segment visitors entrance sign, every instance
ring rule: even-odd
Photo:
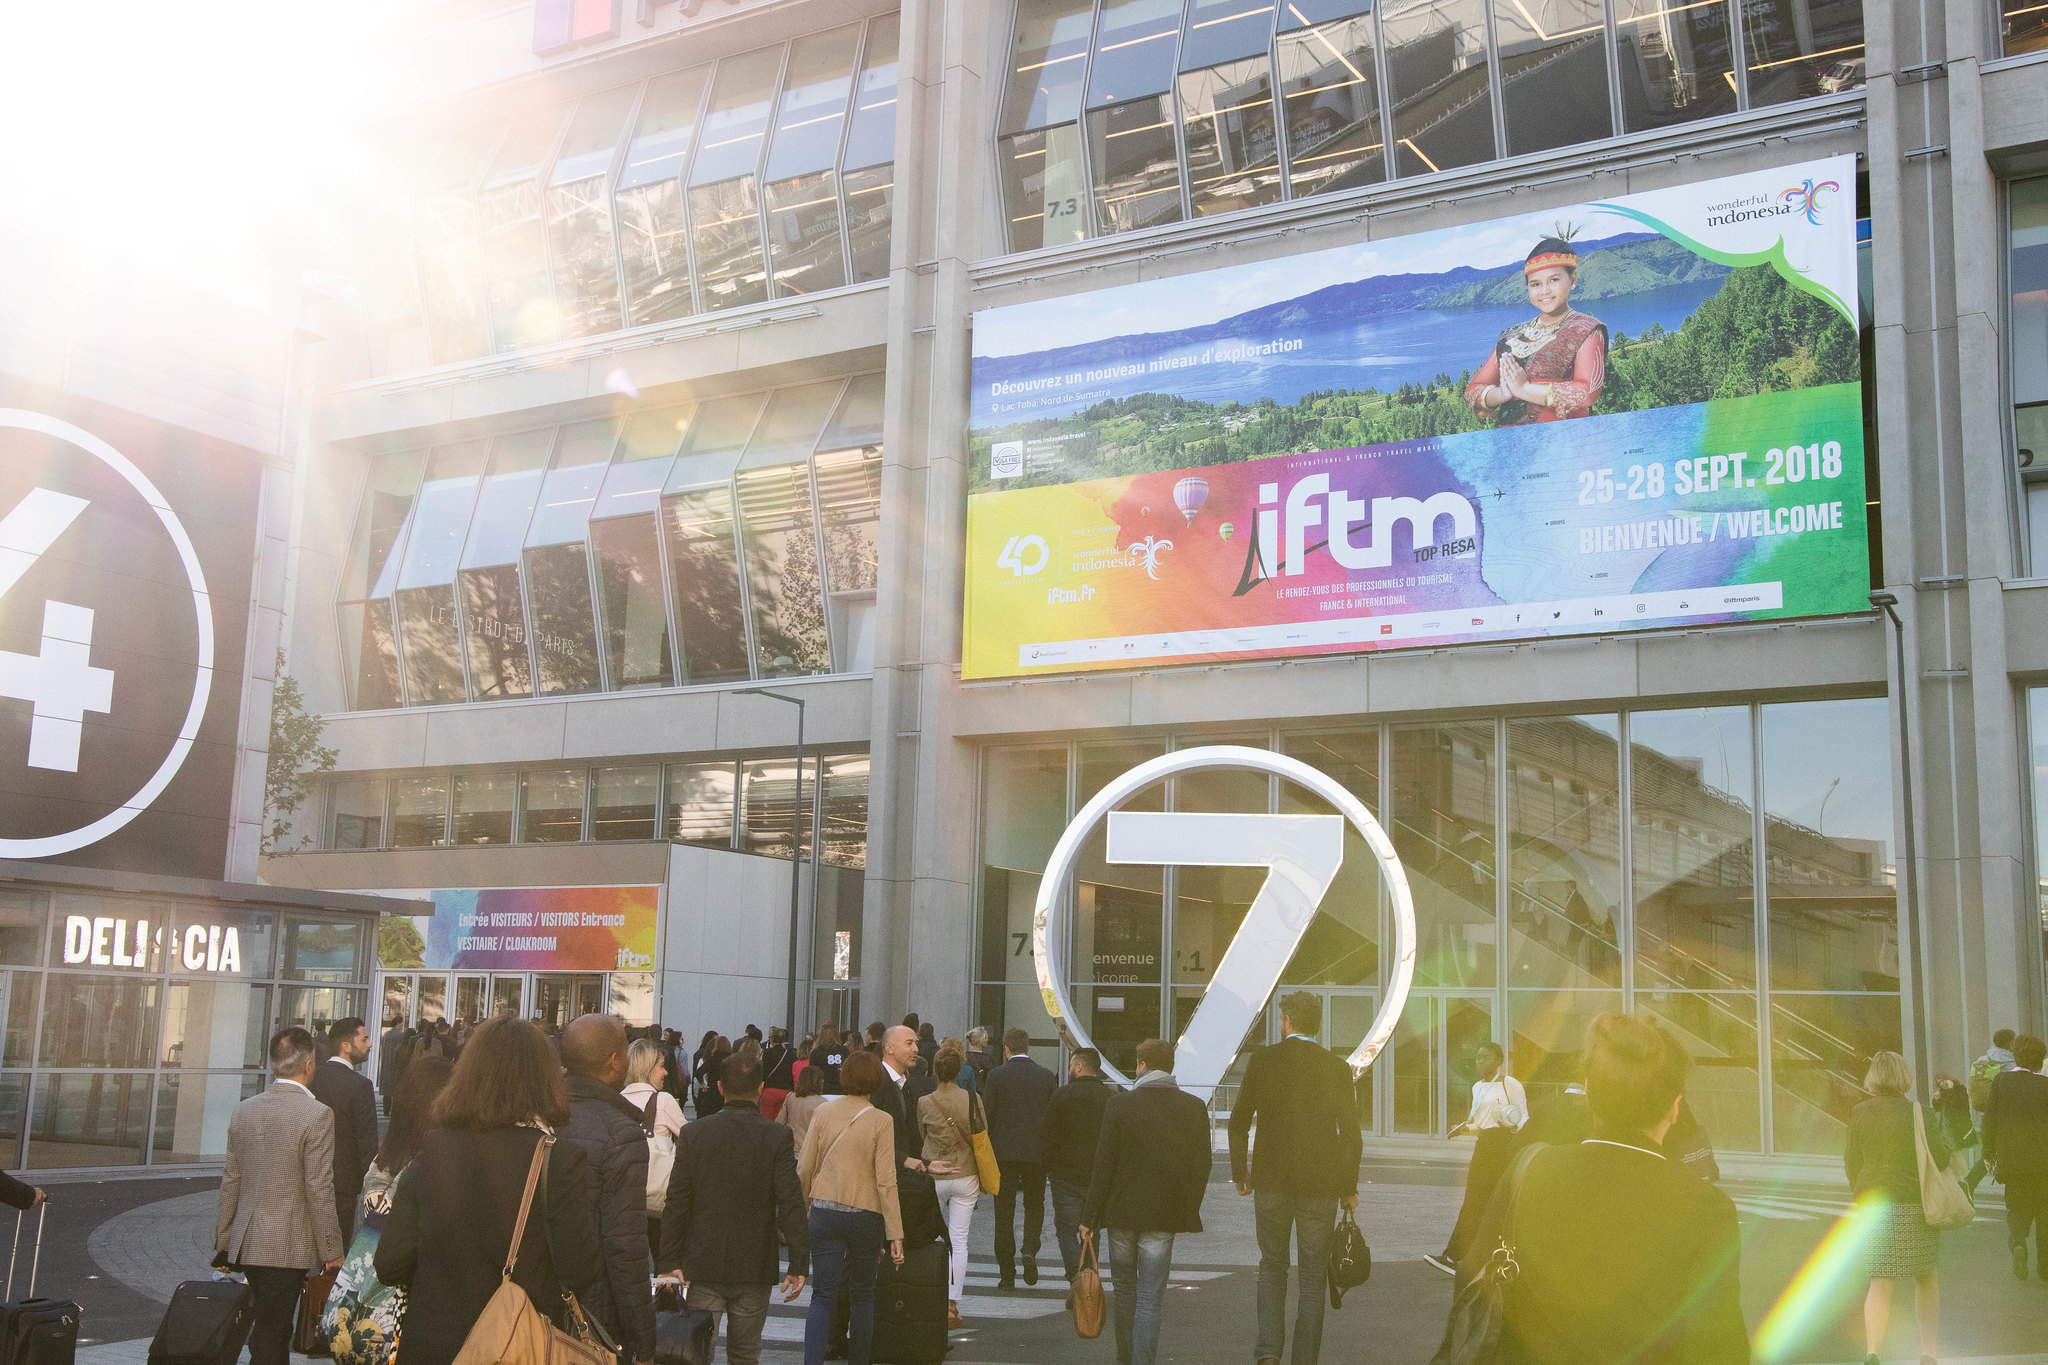
[[[1109,784],[1081,809],[1056,844],[1042,879],[1033,917],[1033,950],[1038,980],[1047,1012],[1083,1046],[1092,1046],[1087,1029],[1073,1005],[1066,969],[1065,889],[1082,844],[1107,817],[1106,859],[1111,863],[1192,866],[1266,867],[1269,874],[1239,926],[1178,1043],[1174,1074],[1183,1088],[1206,1096],[1221,1081],[1245,1035],[1261,1014],[1343,862],[1346,823],[1370,846],[1389,890],[1394,914],[1395,948],[1386,996],[1365,1037],[1348,1059],[1356,1074],[1369,1066],[1386,1044],[1402,1012],[1413,975],[1417,941],[1412,898],[1405,873],[1389,839],[1369,810],[1335,779],[1290,756],[1239,746],[1207,746],[1163,755],[1133,768]],[[1239,768],[1270,773],[1299,784],[1332,805],[1339,814],[1272,814],[1119,811],[1114,808],[1146,787],[1174,774],[1217,768]],[[1105,1061],[1104,1072],[1120,1082],[1126,1078]]]
[[[1853,157],[1839,157],[1461,227],[977,312],[972,360],[964,676],[974,678],[1227,659],[1355,652],[1837,614],[1867,610],[1868,574]]]

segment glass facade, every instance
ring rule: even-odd
[[[868,670],[872,665],[881,478],[882,375],[865,375],[370,459],[336,607],[355,710]]]
[[[267,1085],[267,1042],[274,1030],[294,1023],[319,1032],[340,1017],[369,1015],[369,916],[252,908],[178,897],[140,897],[73,890],[9,887],[0,889],[0,1010],[6,1021],[0,1068],[0,1164],[33,1170],[200,1162],[222,1157],[233,1106]]]
[[[394,778],[348,779],[327,784],[326,849],[365,849],[513,843],[566,843],[664,839],[788,859],[792,829],[793,759],[786,757],[478,771],[407,773]],[[801,814],[803,857],[808,861],[815,841],[826,866],[865,867],[869,759],[867,753],[812,752],[805,756]]]
[[[1903,1046],[1889,754],[1867,736],[1888,733],[1885,698],[1610,713],[1498,717],[1295,732],[1173,736],[987,749],[983,758],[976,1022],[994,1029],[1022,1025],[1049,1055],[1058,1042],[1037,990],[1029,933],[1042,870],[1070,815],[1112,778],[1156,753],[1222,742],[1280,749],[1339,780],[1377,814],[1395,843],[1414,893],[1419,944],[1412,994],[1388,1051],[1361,1084],[1360,1109],[1375,1132],[1443,1135],[1466,1114],[1478,1043],[1499,1040],[1535,1099],[1575,1079],[1585,1022],[1603,1010],[1628,1009],[1660,1019],[1696,1057],[1690,1100],[1717,1148],[1774,1153],[1839,1154],[1870,1054]],[[1179,1034],[1259,885],[1247,869],[1108,865],[1099,828],[1078,857],[1064,954],[1076,1004],[1097,1046],[1122,1066],[1139,1039]],[[1325,995],[1326,1041],[1355,1046],[1377,1008],[1392,917],[1368,849],[1350,834],[1343,868],[1281,980]],[[1183,774],[1133,796],[1122,809],[1321,812],[1328,806],[1292,784],[1240,771]],[[1229,1106],[1234,1068],[1216,1102]]]
[[[2035,0],[1998,0],[1997,9],[1999,31],[2004,55],[2015,56],[2048,49],[2048,7]]]
[[[894,13],[522,113],[502,127],[471,128],[438,138],[437,154],[410,168],[412,194],[383,215],[365,263],[391,360],[438,364],[885,278],[893,197],[898,19]]]
[[[2024,495],[2022,512],[2028,551],[2028,572],[2037,576],[2048,572],[2048,176],[2011,181],[2007,187],[2008,227],[2007,277],[2009,290],[2007,340],[2008,371],[2014,449]]]
[[[1740,5],[1659,0],[1359,0],[1019,0],[996,134],[1009,249],[1020,251],[1557,148],[1847,89],[1864,81],[1862,14],[1858,0],[1758,0]],[[2014,22],[2038,34],[2038,15],[2008,13],[2008,52]]]

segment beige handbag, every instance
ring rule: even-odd
[[[1916,1152],[1920,1179],[1922,1212],[1924,1219],[1929,1226],[1938,1230],[1953,1230],[1968,1226],[1975,1217],[1974,1205],[1964,1185],[1954,1174],[1934,1164],[1926,1135],[1923,1108],[1917,1103],[1913,1105]]]
[[[467,1335],[453,1365],[616,1365],[616,1356],[602,1342],[602,1334],[585,1317],[573,1294],[564,1289],[563,1295],[573,1325],[590,1341],[560,1330],[535,1307],[527,1293],[512,1278],[534,1196],[555,1138],[544,1129],[534,1152],[498,1288]]]

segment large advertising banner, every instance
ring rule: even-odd
[[[379,966],[385,970],[590,972],[645,971],[654,968],[660,887],[650,886],[436,889],[375,893],[434,902],[432,916],[383,916],[379,925]]]
[[[1840,157],[1479,224],[983,311],[974,322],[964,675],[974,678],[1170,663],[1361,651],[1825,615],[1867,610],[1868,575],[1853,157]]]

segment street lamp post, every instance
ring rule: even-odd
[[[802,799],[805,703],[802,698],[760,688],[737,689],[734,694],[759,696],[795,705],[797,709],[796,761],[792,817],[791,879],[788,922],[789,940],[785,1026],[791,1048],[798,1037],[797,1020],[796,980],[798,965],[799,911],[799,867],[802,845]],[[815,893],[815,849],[812,860]]]
[[[1929,1079],[1931,1065],[1925,1019],[1924,961],[1920,949],[1921,932],[1917,898],[1915,823],[1910,752],[1907,657],[1904,649],[1903,622],[1895,609],[1898,602],[1896,594],[1878,589],[1869,593],[1868,600],[1885,614],[1894,630],[1898,676],[1897,703],[1900,745],[1904,830],[1901,864],[1898,879],[1904,890],[1909,957],[1912,964],[1912,998],[1916,1083],[1920,1095],[1931,1095]]]

